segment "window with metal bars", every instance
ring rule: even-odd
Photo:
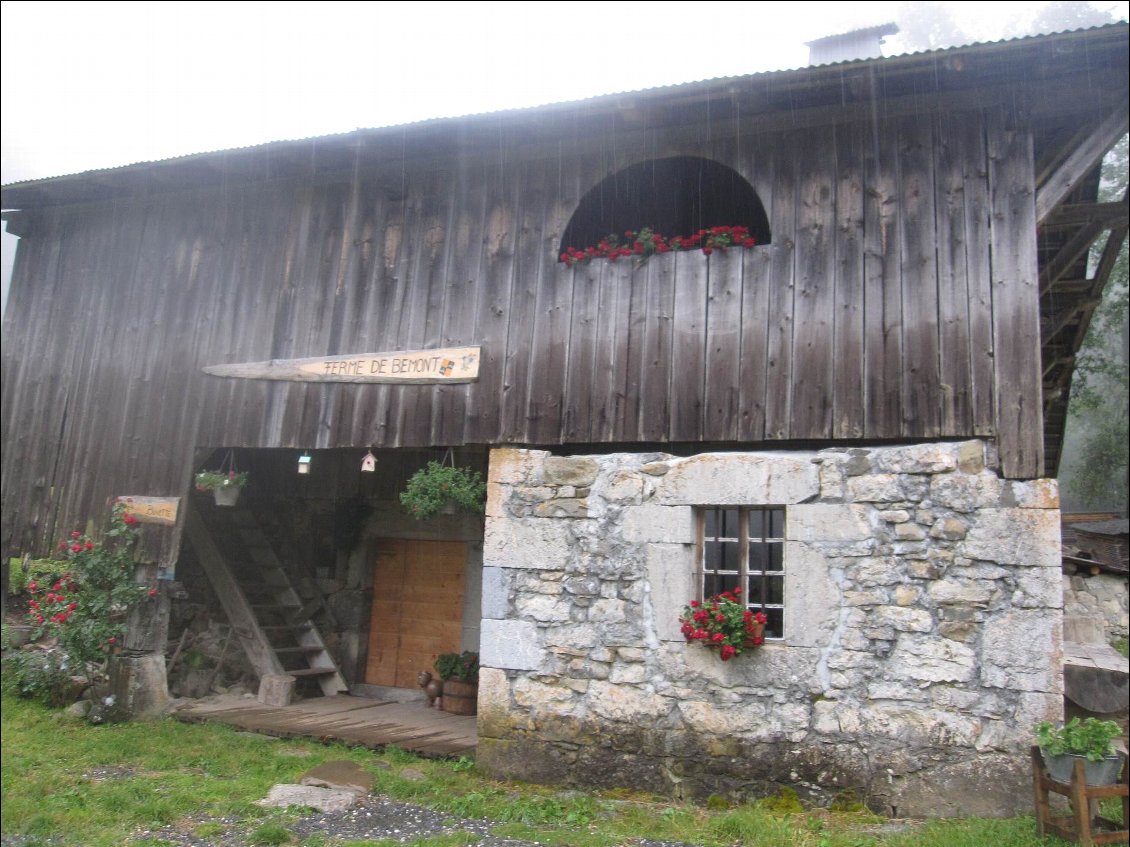
[[[784,541],[785,509],[781,507],[703,507],[696,510],[697,528],[697,581],[698,599],[703,600],[723,592],[741,588],[741,597],[750,610],[763,612],[767,619],[765,638],[779,639],[784,637],[783,617],[784,603]]]

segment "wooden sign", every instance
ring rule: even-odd
[[[404,351],[269,361],[239,364],[208,366],[203,369],[206,373],[220,377],[313,382],[386,383],[421,384],[474,382],[478,377],[481,347],[459,347],[416,351]]]
[[[153,497],[128,495],[117,497],[116,502],[124,504],[127,512],[136,518],[139,523],[167,526],[174,526],[176,523],[180,500],[180,497]]]

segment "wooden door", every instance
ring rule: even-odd
[[[446,652],[458,652],[460,648],[467,548],[464,542],[379,539],[374,567],[373,598],[365,682],[370,684],[410,688],[416,688],[419,671],[432,670],[434,655]]]

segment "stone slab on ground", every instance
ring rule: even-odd
[[[265,807],[282,807],[297,806],[314,808],[324,812],[341,812],[357,803],[358,795],[352,791],[325,788],[313,786],[288,784],[275,784],[270,790],[267,796],[256,804]]]
[[[370,794],[375,778],[356,763],[342,760],[326,762],[312,769],[302,776],[298,782],[302,785],[349,791],[362,796]]]

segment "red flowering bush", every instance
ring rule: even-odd
[[[724,251],[731,247],[750,248],[756,245],[756,241],[750,234],[748,228],[740,226],[716,226],[700,230],[693,235],[666,237],[646,227],[638,231],[626,231],[622,237],[614,233],[600,240],[596,246],[590,246],[583,249],[568,247],[560,255],[559,260],[569,268],[599,257],[614,262],[621,258],[635,256],[644,257],[657,254],[701,249],[704,255],[711,255],[714,250]]]
[[[116,504],[111,525],[101,540],[95,540],[76,530],[58,544],[59,569],[63,574],[46,585],[33,579],[26,587],[30,594],[27,615],[37,638],[46,635],[55,637],[66,654],[71,672],[89,671],[105,662],[107,655],[122,643],[127,610],[148,595],[153,598],[157,591],[136,583],[132,549],[139,535],[136,518],[128,512],[125,504]]]
[[[718,648],[721,661],[727,661],[740,653],[747,647],[756,647],[764,643],[763,631],[766,620],[764,613],[751,611],[740,600],[741,588],[721,593],[703,602],[692,600],[685,608],[679,619],[684,637],[689,643],[699,643],[712,648]]]

